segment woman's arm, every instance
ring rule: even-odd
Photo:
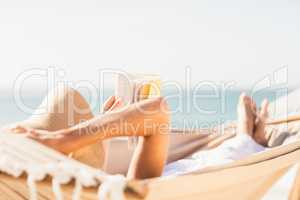
[[[123,136],[149,136],[159,134],[165,134],[167,129],[169,128],[169,112],[166,101],[162,97],[158,98],[146,100],[133,104],[121,109],[122,110],[107,113],[101,116],[94,117],[93,119],[83,122],[70,128],[52,132],[41,130],[31,130],[27,135],[31,138],[36,140],[59,151],[67,154],[83,147],[104,139]]]

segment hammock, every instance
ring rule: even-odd
[[[300,139],[286,145],[281,145],[290,136],[298,136],[300,131],[299,118],[294,114],[293,117],[283,118],[286,120],[275,120],[273,125],[268,126],[277,129],[273,135],[270,143],[271,149],[228,164],[205,168],[186,175],[175,177],[164,177],[152,179],[128,181],[119,175],[112,175],[85,165],[33,141],[17,135],[7,134],[0,138],[0,171],[5,172],[0,175],[0,199],[54,199],[87,199],[108,198],[113,200],[122,198],[129,199],[233,199],[280,199],[300,199]],[[216,147],[224,141],[234,136],[234,126],[227,126],[223,134],[211,134],[210,130],[190,131],[173,130],[168,162],[180,159],[198,150]],[[289,101],[289,107],[295,112],[300,95],[299,91],[289,95],[289,100],[293,98],[294,102]],[[123,173],[127,166],[125,162],[123,166],[111,169],[105,171]],[[280,105],[286,105],[285,99],[279,99],[276,103],[284,102]],[[277,119],[286,112],[278,111]],[[110,166],[113,162],[108,160],[106,165]],[[115,140],[111,142],[120,142],[120,140]],[[285,111],[291,114],[290,110]]]

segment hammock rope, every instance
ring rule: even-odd
[[[52,179],[52,190],[56,199],[61,200],[63,199],[61,188],[61,184],[68,184],[71,180],[75,180],[75,187],[72,195],[72,199],[76,200],[80,199],[81,189],[83,187],[95,187],[99,186],[99,196],[101,200],[109,198],[113,200],[117,200],[124,199],[124,195],[123,193],[127,186],[127,181],[123,175],[109,175],[102,171],[90,167],[69,158],[51,149],[32,140],[19,135],[7,133],[0,133],[0,172],[3,172],[17,178],[18,177],[25,173],[27,176],[27,184],[29,191],[30,200],[37,200],[37,193],[36,182],[44,180],[49,175]]]

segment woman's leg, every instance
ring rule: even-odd
[[[167,104],[163,99],[160,103],[160,112],[162,112],[168,120],[164,123],[159,124],[159,127],[157,127],[157,131],[155,135],[147,136],[143,137],[139,137],[138,144],[134,152],[132,159],[130,163],[129,168],[127,175],[128,179],[142,179],[146,178],[159,177],[162,173],[167,160],[168,155],[169,141],[169,112]]]
[[[169,134],[156,135],[145,137],[139,137],[139,141],[132,158],[129,168],[127,176],[130,179],[140,179],[158,177],[162,174],[167,159],[169,143]]]
[[[49,92],[40,106],[38,110],[46,109],[44,113],[35,113],[28,119],[22,122],[16,123],[19,125],[36,129],[48,130],[49,131],[54,131],[71,127],[79,123],[94,118],[89,105],[79,92],[69,87],[58,87]],[[96,143],[83,148],[77,151],[72,153],[73,158],[87,164],[97,168],[101,168],[103,164],[105,154],[103,146],[102,141]]]

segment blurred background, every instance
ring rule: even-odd
[[[59,80],[67,82],[76,87],[83,81],[88,81],[98,88],[106,91],[101,96],[108,96],[113,94],[114,79],[107,75],[103,81],[99,75],[102,69],[119,70],[136,73],[152,73],[161,75],[162,82],[174,82],[182,86],[183,106],[191,100],[185,96],[194,95],[193,91],[199,82],[206,81],[215,86],[202,88],[204,94],[210,93],[212,88],[217,88],[221,96],[223,83],[232,83],[230,89],[226,94],[225,111],[223,107],[224,99],[201,98],[196,101],[205,108],[217,111],[210,114],[199,113],[193,106],[190,110],[184,108],[177,112],[178,98],[168,98],[174,112],[173,124],[182,128],[183,117],[189,121],[198,120],[202,123],[221,123],[235,118],[235,107],[238,96],[242,90],[251,91],[258,85],[263,89],[254,97],[259,101],[266,97],[273,99],[285,92],[287,88],[291,91],[300,85],[300,61],[299,57],[300,47],[300,2],[295,0],[286,1],[282,0],[245,1],[199,0],[178,1],[174,0],[156,1],[123,1],[119,0],[107,1],[94,0],[78,1],[32,1],[10,0],[12,1],[0,1],[0,125],[27,118],[29,114],[16,105],[14,91],[16,81],[25,74],[33,72],[44,73],[43,76],[31,76],[22,83],[21,92],[24,103],[33,109],[39,104],[51,86],[47,80],[49,69],[54,69]],[[169,87],[163,88],[164,95],[169,96],[176,93],[176,88]],[[86,90],[82,88],[82,93],[91,101],[95,101]],[[92,109],[97,113],[102,101],[97,99],[98,104]]]

